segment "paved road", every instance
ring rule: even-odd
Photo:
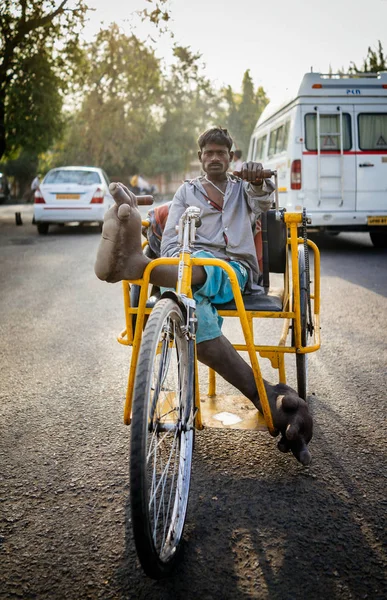
[[[309,360],[311,403],[315,421],[315,435],[311,445],[313,464],[304,469],[290,457],[276,452],[275,441],[266,434],[240,431],[207,430],[197,435],[184,560],[173,579],[161,582],[149,581],[139,569],[132,540],[128,494],[128,443],[131,430],[122,424],[122,404],[126,381],[129,350],[116,343],[115,337],[123,325],[120,285],[102,284],[93,275],[93,264],[99,237],[92,228],[56,228],[46,237],[39,237],[26,214],[23,226],[17,227],[12,216],[0,219],[1,316],[0,323],[0,356],[2,368],[0,439],[2,513],[0,579],[0,598],[79,599],[279,599],[386,599],[386,424],[385,413],[387,341],[387,253],[373,249],[366,234],[342,235],[319,242],[322,248],[322,349]],[[294,380],[294,363],[288,362],[289,381]],[[221,382],[220,390],[232,390]],[[263,368],[270,379],[270,367]]]

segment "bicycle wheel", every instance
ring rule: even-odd
[[[298,250],[299,283],[300,285],[300,305],[301,327],[301,346],[307,346],[308,341],[307,328],[307,312],[309,288],[306,271],[305,256],[305,251],[303,246],[300,246]],[[300,397],[305,400],[307,399],[307,378],[308,356],[307,354],[296,354],[297,391]],[[295,325],[293,319],[292,338],[292,345],[295,345],[295,336],[294,338]]]
[[[180,555],[182,538],[188,503],[194,437],[193,418],[194,396],[194,342],[185,335],[185,319],[177,303],[171,299],[162,299],[157,303],[150,316],[143,335],[134,390],[130,458],[131,505],[133,529],[136,549],[142,566],[147,575],[156,579],[166,576],[172,571]]]

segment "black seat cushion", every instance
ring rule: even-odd
[[[283,308],[282,297],[281,293],[277,291],[272,290],[267,294],[246,294],[242,296],[246,311],[262,311],[281,312]],[[146,306],[148,308],[153,308],[158,300],[160,299],[161,293],[156,291],[152,296],[147,299]],[[227,303],[214,305],[217,310],[236,310],[236,305],[234,300]]]
[[[244,304],[246,310],[251,311],[262,311],[281,312],[283,308],[282,294],[275,291],[270,291],[266,294],[246,294],[242,296]],[[218,304],[214,305],[217,310],[236,310],[236,305],[233,299],[232,301],[222,304]]]

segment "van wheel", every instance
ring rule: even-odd
[[[383,249],[387,248],[387,232],[370,232],[370,237],[373,244],[376,248],[379,248]]]
[[[49,224],[45,223],[38,223],[37,226],[38,233],[41,235],[47,235],[48,233],[49,228]]]

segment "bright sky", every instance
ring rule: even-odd
[[[342,67],[347,68],[352,60],[360,68],[370,46],[375,50],[379,39],[387,54],[387,0],[319,0],[277,0],[265,2],[254,0],[170,0],[169,5],[172,16],[169,27],[175,35],[174,42],[184,46],[190,46],[195,53],[199,52],[205,65],[205,74],[217,85],[231,85],[235,91],[240,91],[243,74],[249,68],[255,86],[262,85],[270,99],[276,102],[297,90],[303,75],[313,67],[313,71],[327,73],[331,64],[333,72]],[[90,39],[98,30],[102,21],[105,27],[113,21],[117,22],[126,33],[131,33],[130,23],[134,23],[134,11],[153,6],[143,0],[86,0],[89,6],[96,9],[84,33]],[[170,49],[172,42],[166,36],[158,46],[157,55],[168,62],[171,56]],[[140,37],[144,37],[147,31],[139,24],[134,32]]]

